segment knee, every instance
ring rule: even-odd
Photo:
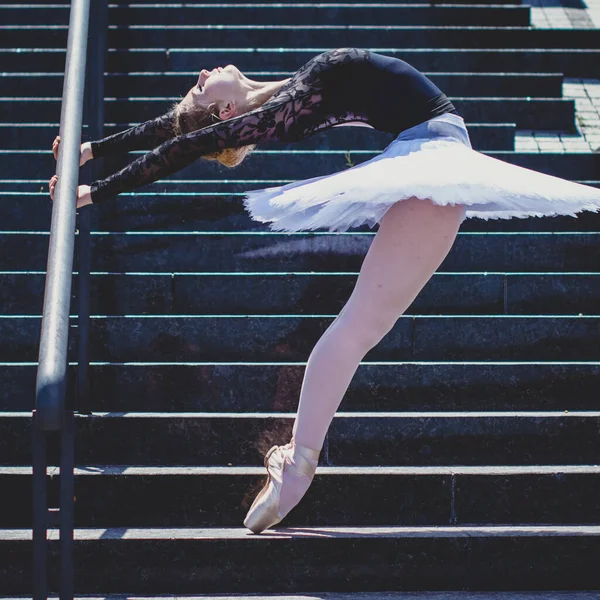
[[[368,347],[369,350],[378,344],[393,328],[399,317],[399,315],[395,312],[393,313],[382,313],[375,315],[369,320],[368,329],[365,333],[365,343]]]
[[[347,341],[355,346],[365,354],[380,342],[386,334],[390,332],[400,315],[382,312],[363,315],[358,318],[352,318],[352,315],[347,315],[345,320],[344,327],[347,333]]]

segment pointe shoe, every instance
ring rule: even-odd
[[[245,526],[256,534],[279,523],[288,513],[292,507],[282,515],[280,508],[280,499],[284,470],[302,476],[308,477],[310,486],[316,469],[307,459],[318,461],[320,452],[297,444],[293,441],[284,446],[273,446],[265,456],[264,463],[268,473],[268,480],[254,501],[248,512],[244,522]],[[289,461],[293,455],[293,464]]]

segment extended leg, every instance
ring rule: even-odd
[[[360,362],[367,352],[380,341],[409,306],[449,252],[464,216],[464,206],[435,206],[429,201],[414,198],[394,204],[383,217],[379,229],[365,258],[353,292],[344,308],[316,344],[309,358],[302,387],[297,417],[294,426],[295,443],[320,451],[330,424]]]

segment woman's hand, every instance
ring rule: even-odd
[[[88,161],[93,159],[91,144],[90,142],[86,142],[81,144],[80,157],[80,166],[82,166]],[[55,159],[58,160],[58,151],[60,143],[60,138],[58,135],[54,140],[52,145],[52,149]]]
[[[90,189],[90,186],[86,185],[79,185],[78,188],[78,193],[76,207],[78,209],[89,204],[92,204]],[[58,181],[58,176],[54,175],[49,182],[49,186],[50,196],[53,202],[54,196],[55,188]]]

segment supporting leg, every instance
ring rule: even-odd
[[[354,289],[346,305],[317,343],[309,358],[303,382],[297,417],[294,426],[294,437],[297,444],[320,451],[330,424],[361,360],[390,330],[398,319],[412,303],[417,295],[448,254],[464,217],[464,206],[435,206],[430,201],[413,198],[393,205],[381,220],[379,229],[366,256]]]
[[[269,481],[255,500],[245,520],[245,525],[257,533],[279,522],[301,499],[310,485],[327,430],[353,376],[364,355],[383,338],[409,306],[449,252],[465,214],[462,206],[438,207],[427,200],[411,199],[394,204],[381,220],[379,229],[365,258],[354,290],[346,305],[318,342],[309,358],[302,387],[298,413],[293,430],[293,441],[286,446],[279,447],[268,458]]]

